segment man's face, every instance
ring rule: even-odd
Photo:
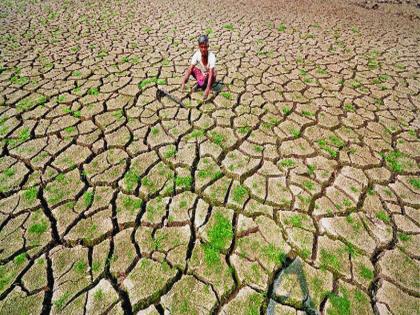
[[[207,55],[208,51],[208,47],[209,47],[208,43],[201,43],[200,45],[199,43],[199,48],[202,55]]]

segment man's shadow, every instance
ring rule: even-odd
[[[274,287],[272,292],[275,292],[278,287],[280,286],[284,276],[288,274],[295,274],[297,278],[297,282],[296,285],[299,285],[301,290],[303,294],[303,298],[302,305],[304,311],[309,315],[320,315],[319,311],[314,308],[310,294],[307,281],[304,272],[302,265],[302,261],[297,257],[288,267],[281,271],[274,281]],[[266,314],[269,315],[274,314],[274,310],[276,302],[270,295],[269,303]],[[288,295],[279,296],[281,300],[286,300],[288,297]]]

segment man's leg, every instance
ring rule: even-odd
[[[198,86],[202,88],[205,84],[207,77],[206,75],[202,73],[200,69],[196,67],[195,66],[192,70],[192,74],[193,76],[197,81]]]

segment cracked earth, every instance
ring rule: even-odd
[[[404,15],[397,4],[371,10],[354,2],[330,1],[161,1],[4,1],[0,4],[0,314],[256,314],[419,314],[420,156],[420,19],[410,18],[420,11],[414,5],[404,4]],[[216,52],[219,87],[202,103],[203,92],[180,93],[181,78],[196,47],[196,37],[202,32],[210,35],[210,51]],[[183,101],[180,105],[167,96],[156,98],[157,90],[162,88]]]

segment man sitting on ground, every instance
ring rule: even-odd
[[[205,90],[204,95],[204,99],[206,99],[210,92],[212,85],[216,80],[216,72],[215,68],[216,60],[214,53],[208,51],[209,44],[208,43],[208,36],[202,34],[198,39],[198,49],[192,57],[190,66],[188,68],[183,78],[181,87],[183,92],[185,88],[185,84],[188,80],[191,74],[197,81],[197,86]]]

